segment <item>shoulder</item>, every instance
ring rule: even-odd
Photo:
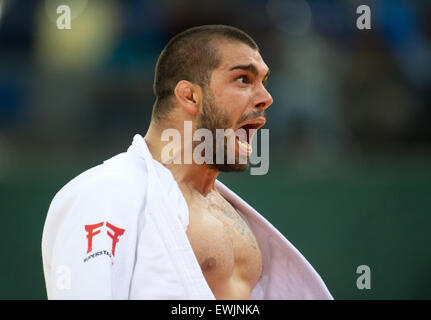
[[[59,193],[63,192],[80,193],[93,192],[97,193],[98,192],[129,191],[127,192],[121,192],[121,194],[133,192],[136,186],[145,187],[147,173],[146,166],[126,153],[121,153],[105,161],[101,164],[87,170],[76,177],[69,182],[61,189]]]
[[[55,196],[52,201],[48,213],[65,215],[73,212],[73,217],[85,216],[85,220],[91,217],[96,218],[101,215],[120,216],[124,218],[131,215],[135,215],[143,205],[147,189],[147,173],[145,165],[126,153],[122,153],[82,173],[67,183]]]

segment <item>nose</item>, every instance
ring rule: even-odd
[[[263,84],[260,84],[260,88],[258,98],[255,103],[254,106],[260,110],[263,111],[269,107],[273,102],[273,99],[271,95],[266,89]]]

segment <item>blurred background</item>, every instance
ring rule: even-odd
[[[220,179],[264,215],[301,251],[322,277],[335,299],[431,299],[430,213],[431,209],[431,60],[431,2],[400,0],[357,1],[335,0],[160,0],[156,1],[142,0],[58,0],[34,1],[0,0],[0,213],[1,223],[0,252],[0,299],[46,299],[41,256],[42,229],[49,205],[56,192],[77,174],[127,149],[135,133],[146,134],[154,99],[152,88],[155,63],[163,47],[172,36],[188,27],[205,24],[227,24],[241,28],[255,39],[271,72],[268,87],[275,101],[268,111],[267,127],[270,131],[270,165],[268,175],[252,176],[247,173],[221,174]],[[71,30],[60,30],[56,28],[57,7],[62,4],[69,5],[72,13]],[[371,30],[358,30],[356,8],[363,3],[371,7]],[[371,289],[358,290],[356,268],[365,264],[371,269]]]

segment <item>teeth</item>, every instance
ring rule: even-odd
[[[245,141],[242,141],[238,139],[238,143],[239,143],[248,150],[251,150],[251,146]]]

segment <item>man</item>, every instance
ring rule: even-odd
[[[160,55],[155,72],[154,92],[156,96],[151,123],[145,137],[136,135],[128,151],[114,157],[76,177],[57,194],[51,204],[45,225],[42,242],[43,259],[48,298],[59,299],[303,299],[332,299],[323,281],[300,253],[266,220],[216,179],[220,171],[243,171],[247,169],[253,135],[265,122],[265,111],[272,103],[272,98],[265,87],[269,71],[261,56],[257,45],[247,34],[235,28],[221,25],[197,27],[187,30],[171,39]],[[191,124],[192,134],[205,133],[212,137],[204,140],[204,149],[199,149],[198,140],[187,141],[187,124]],[[218,129],[227,132],[222,139],[216,139]],[[180,140],[166,139],[178,133]],[[205,161],[197,161],[203,153]]]

